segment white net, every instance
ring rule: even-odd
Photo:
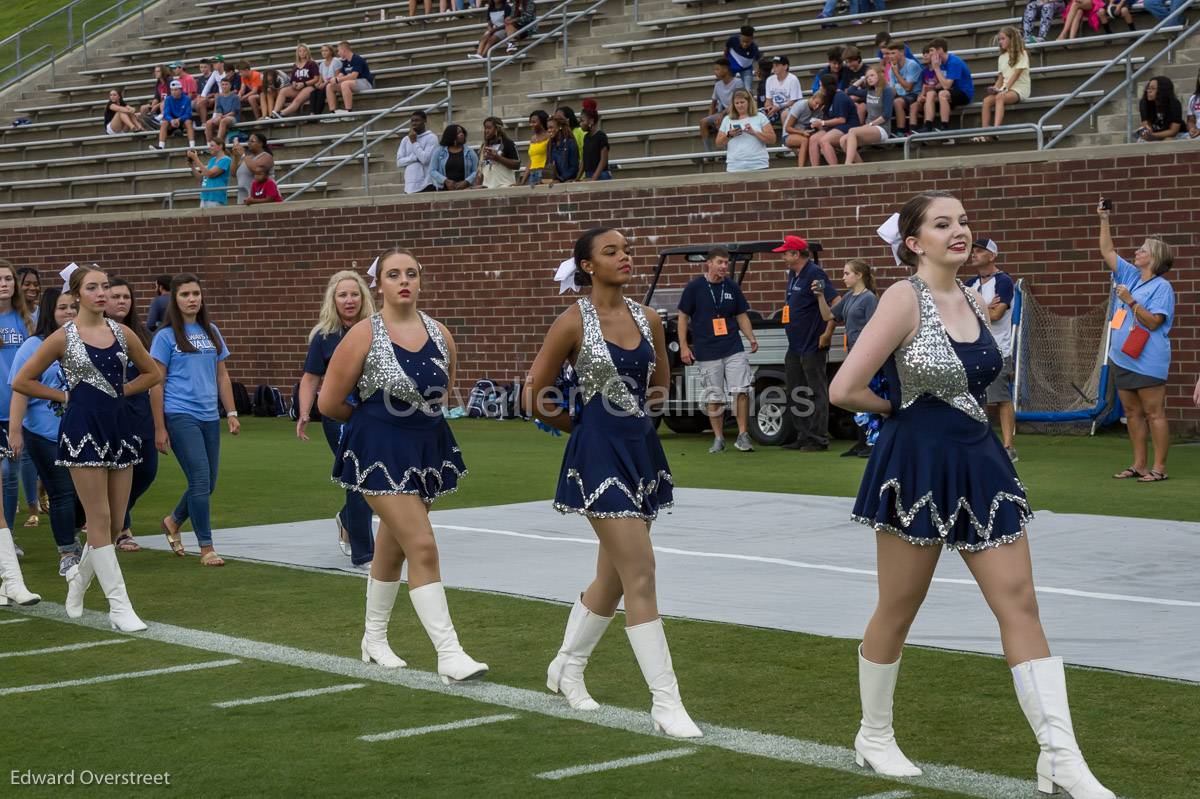
[[[1021,414],[1047,414],[1047,418],[1036,421],[1022,421],[1022,430],[1029,432],[1088,432],[1096,409],[1110,407],[1113,391],[1111,378],[1105,392],[1109,401],[1101,403],[1101,370],[1106,358],[1106,337],[1109,302],[1107,298],[1083,314],[1067,317],[1039,303],[1029,285],[1021,280],[1019,287],[1021,298],[1021,319],[1019,340],[1016,409]],[[1084,418],[1071,418],[1085,413],[1089,414]]]

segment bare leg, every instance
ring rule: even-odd
[[[1140,472],[1146,472],[1147,456],[1147,436],[1148,428],[1142,405],[1140,396],[1138,391],[1118,390],[1119,396],[1126,412],[1127,428],[1133,450],[1133,459],[1132,468]]]
[[[974,553],[962,553],[963,559],[974,577],[999,624],[1003,649],[1009,666],[1051,656],[1040,620],[1032,573],[1032,569],[1027,537],[1023,537],[1014,542]]]
[[[581,596],[583,604],[594,614],[604,617],[612,617],[623,594],[623,588],[619,573],[602,544],[598,549],[595,578]]]
[[[340,90],[343,101],[343,106],[346,111],[351,111],[353,107],[354,84],[348,81],[344,81],[340,86]]]
[[[981,123],[981,127],[991,127],[991,120],[993,107],[996,102],[996,95],[989,95],[984,98],[982,106]]]
[[[951,99],[949,90],[941,90],[938,94],[938,103],[940,118],[943,125],[949,125],[951,110],[950,103]]]
[[[1013,402],[1004,402],[998,404],[998,414],[1000,419],[1003,445],[1007,448],[1012,448],[1015,431],[1015,414]]]
[[[735,413],[739,435],[747,434],[748,426],[749,397],[747,393],[739,393],[735,395]]]
[[[707,408],[710,424],[715,439],[723,439],[724,417],[725,406],[721,403],[707,403]]]
[[[618,574],[623,588],[626,606],[626,625],[630,627],[656,620],[659,616],[656,601],[655,560],[649,534],[649,525],[644,521],[634,518],[613,518],[609,519],[589,519],[603,548]]]
[[[810,136],[808,144],[809,154],[809,162],[811,166],[816,167],[821,166],[821,142],[825,134],[824,132],[818,132]]]
[[[373,579],[386,582],[394,582],[401,579],[402,569],[405,558],[405,553],[397,536],[393,535],[382,522],[376,538],[374,557],[371,563],[370,575]]]
[[[1169,446],[1169,427],[1165,412],[1165,386],[1157,386],[1152,388],[1140,389],[1137,392],[1155,449],[1154,465],[1153,470],[1166,475],[1166,463]]]
[[[87,543],[94,548],[111,545],[111,533],[112,525],[117,517],[111,513],[109,505],[109,487],[108,470],[97,467],[70,467],[69,473],[80,501],[84,508],[87,525]],[[120,524],[123,520],[124,506],[122,505],[122,517],[114,523]]]
[[[1016,104],[1020,101],[1019,95],[1012,91],[1008,91],[996,96],[995,123],[996,127],[1002,125],[1006,110],[1007,105]]]
[[[367,503],[381,519],[380,538],[385,531],[393,536],[400,549],[400,557],[408,560],[408,582],[410,590],[441,581],[439,555],[425,504],[416,495],[394,495],[366,496]]]
[[[839,161],[835,148],[842,139],[844,135],[841,131],[831,130],[826,133],[822,138],[820,149],[825,158],[827,164],[832,165],[837,165]]]
[[[110,525],[111,537],[114,541],[122,532],[125,514],[132,484],[133,468],[128,468],[108,471],[107,499],[110,515]]]
[[[908,632],[925,597],[941,551],[941,545],[925,546],[914,545],[887,532],[876,532],[879,596],[876,608],[864,633],[862,647],[863,657],[876,664],[890,664],[898,660]]]

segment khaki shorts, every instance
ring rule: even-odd
[[[706,361],[697,361],[695,365],[700,371],[702,389],[700,402],[710,404],[724,404],[729,394],[744,394],[749,392],[752,376],[752,372],[746,351],[742,351],[722,359]]]
[[[992,383],[986,388],[986,403],[990,405],[1013,401],[1011,384],[1014,378],[1014,364],[1012,356],[1004,356],[1003,365],[1000,373]]]

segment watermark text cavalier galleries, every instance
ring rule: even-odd
[[[81,770],[77,769],[61,772],[37,772],[30,770],[13,769],[10,773],[10,783],[15,786],[171,786],[171,774],[167,772],[144,773],[138,772],[99,772],[85,769]]]

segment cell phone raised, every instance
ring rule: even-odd
[[[1112,212],[1114,207],[1112,201],[1108,198],[1102,197],[1100,201],[1100,209],[1105,211]]]

